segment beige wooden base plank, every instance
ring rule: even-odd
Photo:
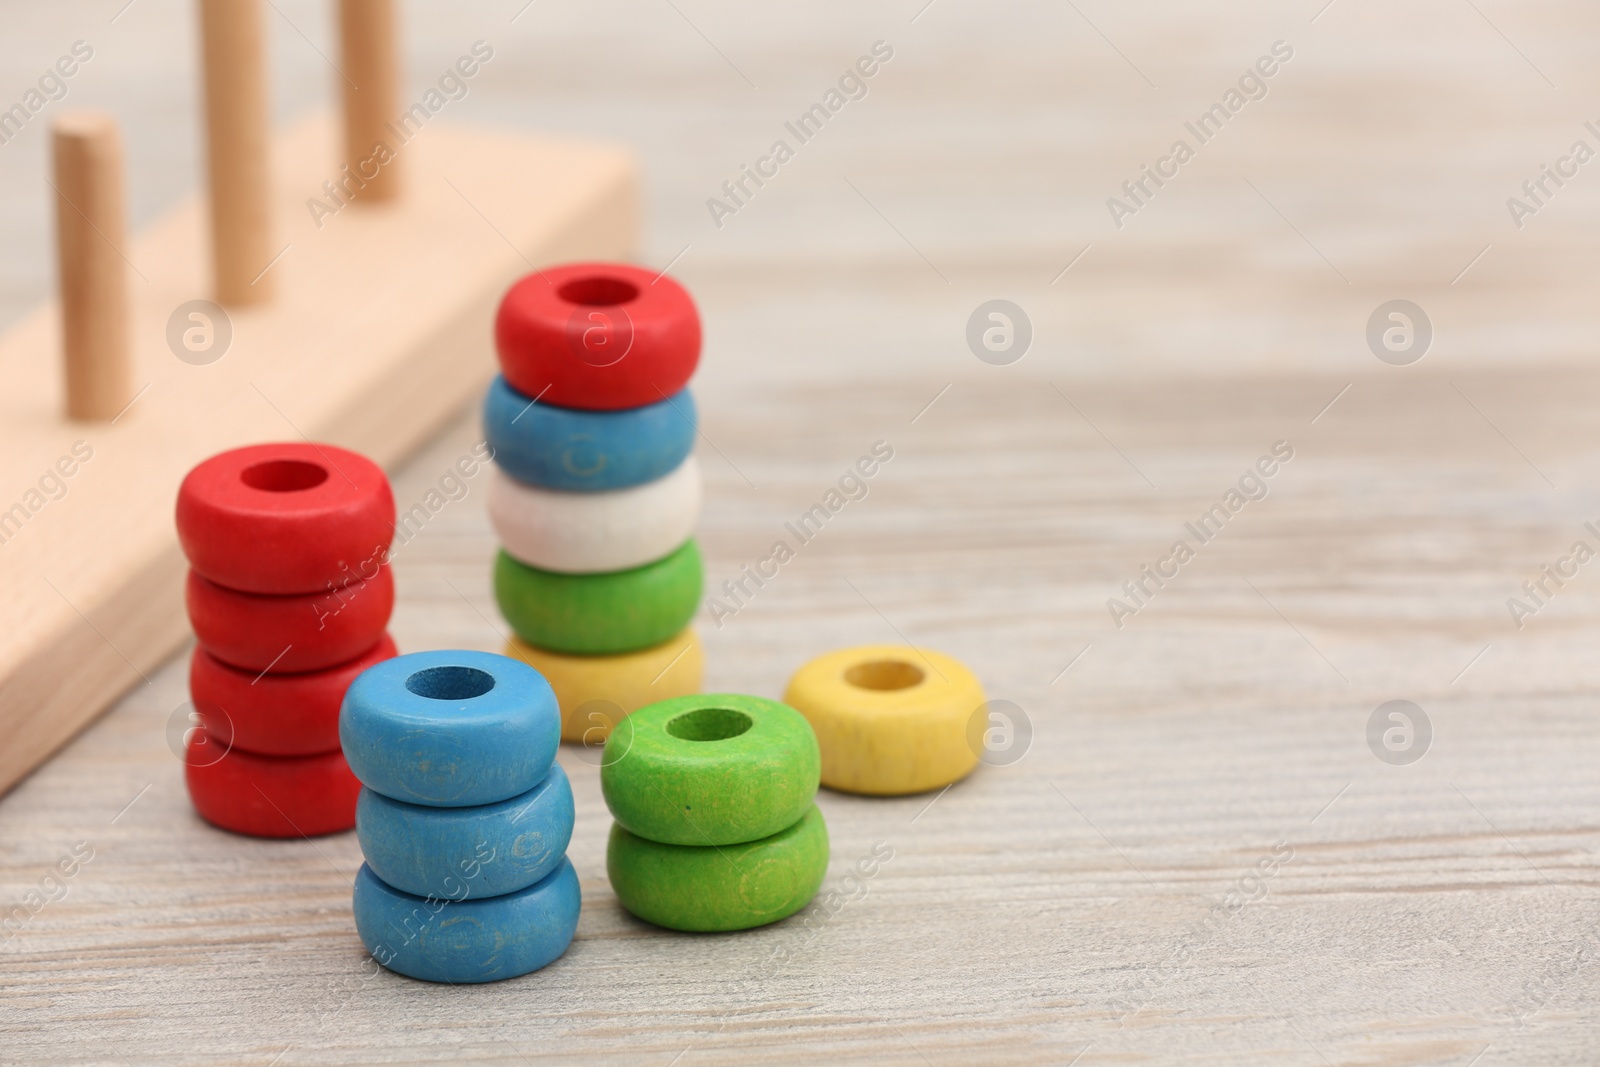
[[[634,164],[626,151],[601,145],[428,125],[398,149],[410,171],[407,196],[386,204],[337,207],[322,184],[338,177],[337,128],[319,115],[280,135],[275,146],[276,229],[283,251],[263,267],[276,283],[273,302],[229,313],[232,340],[222,357],[202,365],[179,359],[168,343],[168,321],[180,304],[208,297],[206,209],[200,200],[183,204],[120,251],[133,267],[131,314],[135,401],[113,424],[73,423],[63,418],[58,307],[40,307],[0,340],[0,632],[0,791],[9,788],[174,649],[187,631],[179,588],[182,566],[170,512],[183,473],[208,454],[252,441],[306,437],[338,443],[391,465],[428,438],[493,372],[491,317],[500,292],[534,265],[582,257],[623,258],[631,253],[637,222]]]

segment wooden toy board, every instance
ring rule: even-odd
[[[1032,723],[1027,755],[935,794],[885,801],[823,793],[835,857],[825,889],[854,897],[760,932],[692,937],[646,927],[619,909],[604,876],[605,812],[591,755],[563,749],[579,807],[570,855],[583,884],[584,916],[568,956],[534,976],[475,989],[423,985],[366,967],[348,911],[355,836],[266,844],[212,831],[191,813],[165,728],[186,697],[182,660],[171,661],[0,803],[0,907],[13,907],[81,840],[94,856],[0,953],[0,1059],[28,1062],[870,1063],[1588,1065],[1597,1057],[1597,641],[1600,587],[1588,562],[1518,628],[1506,603],[1600,527],[1593,283],[1600,176],[1587,167],[1519,231],[1504,201],[1584,133],[1599,74],[1583,51],[1600,30],[1593,6],[1423,5],[1177,5],[1147,14],[1108,4],[979,6],[941,0],[888,13],[832,3],[774,16],[738,5],[534,7],[505,32],[500,82],[478,85],[486,114],[553,128],[588,120],[639,145],[651,194],[643,258],[688,284],[709,325],[700,377],[708,596],[787,538],[796,556],[721,627],[702,616],[710,688],[776,696],[801,661],[839,645],[906,640],[959,656]],[[480,475],[396,556],[401,648],[500,646]],[[1280,38],[1297,49],[1270,88],[1119,231],[1104,202]],[[880,37],[897,55],[777,178],[716,230],[703,202]],[[1294,457],[1119,630],[1106,607],[1281,440]],[[1397,297],[1427,308],[1437,332],[1429,355],[1407,368],[1379,363],[1363,336],[1372,309]],[[1001,296],[1032,315],[1033,349],[1011,367],[980,364],[963,339],[971,309]],[[401,510],[428,497],[479,437],[468,409],[394,474]],[[1434,737],[1420,762],[1389,765],[1367,743],[1373,709],[1400,698],[1426,709]],[[895,457],[804,546],[784,531],[880,439]],[[414,41],[447,34],[447,15],[412,12]],[[845,882],[856,862],[887,849],[872,878]],[[592,68],[602,44],[628,61]],[[150,19],[185,16],[150,0]]]
[[[104,703],[136,683],[179,642],[186,626],[179,601],[184,566],[170,517],[177,487],[189,467],[223,448],[274,438],[331,441],[391,462],[411,450],[494,373],[490,326],[497,293],[531,262],[507,231],[540,259],[625,253],[631,247],[634,222],[632,163],[622,150],[439,127],[406,147],[411,181],[422,188],[393,208],[349,208],[318,228],[303,205],[332,167],[335,126],[313,117],[277,139],[283,264],[274,305],[235,310],[209,328],[232,333],[226,353],[199,366],[180,360],[169,347],[169,315],[205,291],[203,209],[193,201],[152,226],[127,251],[150,280],[132,282],[137,393],[123,414],[107,424],[61,420],[56,308],[41,308],[0,339],[0,366],[8,381],[0,439],[19,505],[4,528],[6,556],[0,582],[9,626],[0,638],[1,720],[10,734],[0,759],[0,787],[15,781]],[[482,219],[485,210],[504,218],[501,233]]]

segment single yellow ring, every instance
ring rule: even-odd
[[[859,647],[828,653],[809,662],[791,678],[783,700],[812,723],[822,754],[822,785],[844,792],[878,795],[902,795],[940,788],[962,778],[974,768],[981,753],[981,734],[976,745],[970,724],[985,701],[980,682],[966,667],[946,655],[904,646],[883,645]]]
[[[556,695],[561,711],[563,741],[595,745],[602,744],[620,719],[638,709],[663,700],[698,693],[702,685],[703,657],[702,645],[692,628],[687,628],[664,643],[641,650],[611,655],[569,655],[535,647],[514,636],[507,643],[504,654],[530,665],[547,679]]]

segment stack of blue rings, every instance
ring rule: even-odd
[[[554,759],[559,744],[560,718],[552,688],[534,668],[504,657],[473,651],[433,651],[392,658],[364,671],[349,687],[340,713],[340,739],[352,771],[363,784],[356,812],[357,834],[366,860],[356,878],[353,904],[357,932],[375,960],[397,973],[433,982],[476,983],[515,977],[541,968],[563,955],[576,931],[581,899],[577,876],[565,853],[573,831],[574,801],[568,778]]]

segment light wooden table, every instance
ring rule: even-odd
[[[719,628],[704,618],[709,688],[777,695],[795,666],[832,646],[905,639],[962,657],[1032,728],[1025,754],[934,795],[883,801],[823,793],[834,849],[828,889],[874,847],[894,850],[858,899],[753,933],[685,937],[641,925],[618,908],[604,875],[605,814],[591,757],[564,749],[579,807],[571,855],[585,890],[579,937],[562,961],[526,979],[462,990],[367,973],[349,913],[354,836],[265,844],[210,830],[191,813],[165,729],[186,698],[182,662],[165,667],[0,804],[0,907],[16,904],[80,841],[94,856],[0,953],[0,1061],[288,1064],[423,1061],[669,1063],[1594,1064],[1600,991],[1600,727],[1600,563],[1586,563],[1518,630],[1506,601],[1600,525],[1594,287],[1600,171],[1591,163],[1518,231],[1504,200],[1581,137],[1600,77],[1590,55],[1600,13],[1580,3],[1371,5],[1064,5],[808,5],[788,11],[678,0],[673,4],[534,5],[412,5],[410,62],[417,87],[478,36],[499,50],[460,117],[624,136],[642,148],[650,193],[644,261],[672,268],[700,298],[709,336],[700,378],[709,594],[757,557],[877,439],[896,457],[746,608]],[[92,30],[100,56],[73,93],[118,104],[128,126],[136,211],[147,216],[191,186],[190,45],[178,0],[143,0],[121,17],[8,3],[0,95]],[[498,646],[481,477],[398,556],[395,634],[404,649]],[[1297,53],[1231,125],[1119,232],[1103,203],[1280,38]],[[703,203],[880,37],[896,59],[720,231]],[[1295,457],[1120,630],[1105,606],[1279,440]],[[9,307],[20,309],[47,285],[34,130],[0,151]],[[317,4],[286,1],[277,43],[280,110],[326,93],[327,19]],[[984,366],[965,346],[967,315],[991,297],[1014,299],[1031,314],[1034,348],[1013,366]],[[1402,296],[1427,308],[1438,335],[1421,363],[1384,366],[1362,337],[1375,306]],[[1421,761],[1391,766],[1368,748],[1368,717],[1387,700],[1415,701],[1433,727]],[[394,479],[403,508],[421,497],[477,438],[470,412]]]

